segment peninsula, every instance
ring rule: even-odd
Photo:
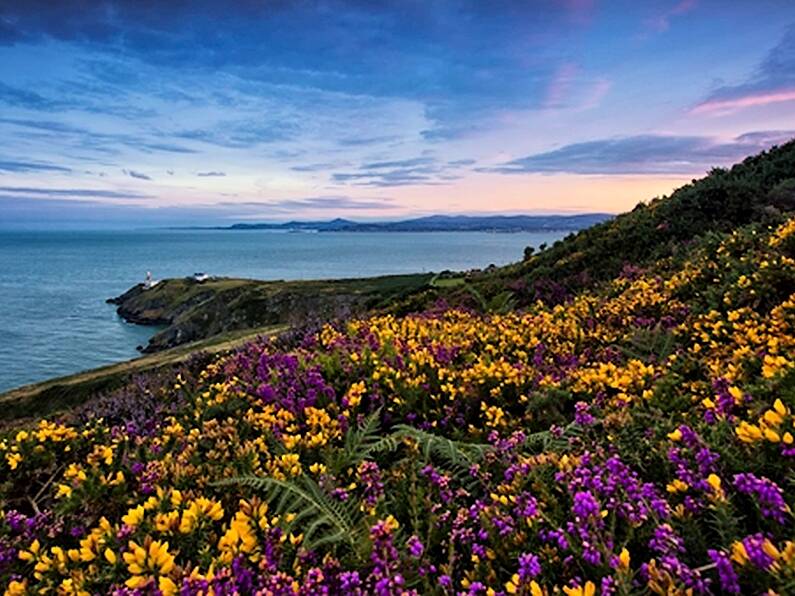
[[[613,215],[605,213],[588,213],[573,215],[530,215],[494,216],[438,215],[395,221],[371,222],[359,222],[341,218],[319,221],[292,221],[280,223],[240,223],[212,229],[252,230],[331,232],[502,232],[576,231],[609,220]]]
[[[226,333],[280,325],[304,325],[353,316],[403,298],[428,286],[434,274],[410,274],[357,279],[292,281],[265,281],[218,277],[199,282],[193,277],[163,280],[149,287],[144,283],[137,284],[120,296],[108,299],[108,303],[117,305],[117,312],[126,322],[161,327],[146,346],[138,346],[143,353],[152,353]]]

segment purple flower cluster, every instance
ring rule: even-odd
[[[360,464],[358,469],[359,479],[363,486],[364,492],[364,499],[368,506],[373,507],[384,494],[384,485],[379,467],[377,463],[373,461],[365,461]]]
[[[274,352],[264,349],[256,360],[256,365],[247,367],[243,366],[253,360],[250,354],[242,353],[237,356],[239,366],[236,367],[247,390],[255,394],[265,403],[278,403],[280,407],[290,410],[294,414],[302,413],[306,407],[315,406],[334,399],[335,395],[334,389],[327,384],[319,368],[313,366],[307,367],[302,364],[298,356],[292,353]]]
[[[764,477],[758,477],[751,473],[734,474],[733,483],[736,489],[744,494],[755,496],[763,516],[785,525],[789,517],[790,512],[784,498],[782,489],[774,482]]]
[[[648,546],[660,556],[659,561],[661,568],[671,576],[683,582],[686,587],[699,594],[709,593],[709,580],[703,578],[699,570],[691,568],[682,560],[686,553],[684,541],[674,530],[668,523],[657,526]],[[642,568],[648,572],[648,566]]]
[[[539,557],[531,553],[524,553],[520,555],[518,560],[519,564],[518,575],[523,582],[528,582],[534,578],[541,574],[542,569]]]
[[[738,577],[729,558],[724,552],[710,549],[708,555],[716,566],[719,582],[723,591],[730,594],[740,594],[741,592]]]
[[[605,509],[616,512],[618,516],[629,521],[633,524],[638,524],[648,519],[652,515],[662,518],[667,518],[669,514],[669,506],[659,493],[653,484],[641,481],[638,473],[627,465],[617,456],[611,456],[602,463],[597,463],[591,454],[586,453],[581,459],[580,465],[569,474],[569,492],[587,488],[598,496]],[[555,479],[562,482],[567,478],[567,474],[559,473]]]
[[[759,569],[766,570],[772,566],[775,560],[765,549],[765,537],[762,533],[757,533],[743,538],[742,543],[750,562]]]
[[[407,547],[410,555],[415,558],[418,559],[422,557],[424,551],[424,547],[421,541],[416,535],[412,535],[407,542]]]
[[[393,529],[388,520],[380,520],[370,530],[370,534],[373,544],[372,552],[370,557],[372,564],[372,569],[367,581],[369,590],[378,596],[392,596],[416,594],[415,591],[405,589],[405,580],[399,569],[400,561],[398,552],[393,542]]]
[[[706,422],[713,423],[720,417],[733,421],[736,417],[735,412],[739,407],[735,400],[734,396],[729,392],[730,384],[728,380],[724,378],[717,378],[712,385],[716,396],[714,409],[707,409],[704,414]],[[745,396],[744,401],[750,401],[749,396]]]
[[[575,423],[581,426],[590,426],[595,422],[595,418],[590,412],[590,406],[585,402],[580,401],[575,404],[575,415],[574,419]]]
[[[572,511],[577,518],[584,521],[593,518],[599,517],[600,508],[598,503],[590,491],[581,491],[574,494]]]
[[[678,430],[681,434],[681,445],[670,448],[668,452],[668,459],[673,464],[676,478],[689,486],[692,491],[685,496],[683,503],[687,510],[694,513],[700,511],[704,506],[705,502],[703,496],[713,494],[714,490],[710,485],[707,479],[710,474],[718,473],[717,462],[720,456],[708,448],[697,434],[688,425],[681,425]]]

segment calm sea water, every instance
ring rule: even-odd
[[[335,233],[297,234],[256,231],[153,230],[149,231],[44,232],[0,231],[0,391],[33,382],[135,357],[135,346],[146,343],[153,329],[123,323],[104,299],[119,294],[143,279],[147,269],[157,278],[184,276],[203,270],[212,275],[266,279],[299,279],[357,277],[387,274],[466,269],[520,260],[525,246],[552,242],[562,236],[563,232],[502,234],[472,233]]]

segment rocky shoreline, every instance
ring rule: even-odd
[[[427,288],[432,278],[430,273],[345,280],[307,281],[263,281],[227,278],[215,278],[201,282],[188,278],[166,279],[149,288],[139,283],[117,297],[110,298],[106,301],[117,306],[116,313],[127,322],[142,325],[164,327],[153,335],[146,346],[137,347],[143,353],[152,353],[227,332],[280,324],[297,325],[354,315],[394,299],[403,297]]]

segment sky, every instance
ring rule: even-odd
[[[523,0],[358,0],[94,1],[0,0],[0,226],[43,224],[132,225],[219,223],[343,217],[359,220],[392,219],[436,213],[543,213],[620,212],[707,173],[795,136],[795,4],[790,0]]]

